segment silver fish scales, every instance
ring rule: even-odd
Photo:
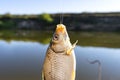
[[[75,80],[76,65],[76,61],[75,57],[74,50],[73,50],[77,42],[77,40],[72,46],[70,42],[70,41],[66,28],[63,24],[58,24],[52,39],[46,53],[46,55],[43,66],[42,76],[42,80]]]

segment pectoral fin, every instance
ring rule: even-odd
[[[71,51],[73,50],[78,42],[78,40],[76,40],[76,41],[72,46],[71,48],[67,50],[66,54],[69,55],[71,55]]]

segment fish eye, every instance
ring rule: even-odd
[[[59,39],[59,35],[57,34],[55,34],[53,38],[53,40],[58,40]]]

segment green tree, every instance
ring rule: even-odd
[[[53,19],[50,14],[44,13],[40,15],[40,18],[45,21],[49,23],[53,22]]]
[[[1,16],[4,18],[12,18],[13,16],[9,13],[7,13]]]

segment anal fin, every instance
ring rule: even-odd
[[[42,73],[42,80],[46,80],[44,74],[43,70]]]

